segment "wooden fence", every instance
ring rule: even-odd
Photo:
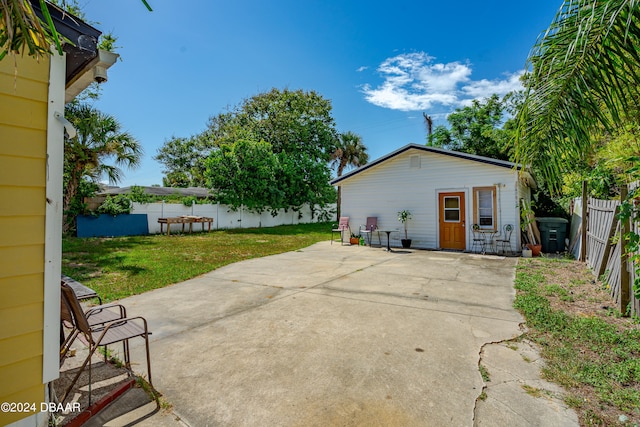
[[[610,254],[611,246],[610,242],[616,229],[618,221],[616,218],[620,202],[616,200],[601,200],[589,198],[587,208],[587,243],[586,258],[587,264],[598,278],[603,275]]]
[[[595,276],[602,279],[607,284],[611,294],[622,311],[626,310],[621,301],[624,287],[629,295],[629,301],[631,314],[640,315],[640,300],[635,298],[632,288],[635,276],[635,269],[630,261],[626,261],[626,271],[622,272],[622,242],[621,235],[622,231],[621,222],[617,217],[619,210],[620,202],[616,200],[601,200],[589,198],[587,208],[587,226],[586,261]],[[640,233],[640,227],[634,223],[635,233]]]

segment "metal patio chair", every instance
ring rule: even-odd
[[[513,230],[513,226],[510,224],[506,224],[503,228],[503,235],[498,237],[495,241],[496,243],[496,252],[500,254],[500,250],[502,247],[502,253],[506,254],[506,248],[508,248],[510,256],[514,254],[511,243],[511,237]]]
[[[472,225],[472,246],[471,251],[476,253],[480,253],[484,254],[486,251],[486,240],[484,235],[481,231],[481,227],[477,224]]]
[[[333,242],[333,234],[337,232],[338,233],[340,234],[341,244],[343,244],[344,240],[344,239],[343,235],[344,231],[349,231],[349,235],[350,237],[349,217],[340,217],[339,219],[339,223],[336,227],[332,229],[331,240],[331,245]]]
[[[89,352],[74,378],[68,386],[60,400],[61,404],[66,399],[83,371],[88,365],[89,379],[89,402],[91,402],[91,358],[98,347],[123,342],[123,350],[124,364],[131,375],[132,373],[130,360],[129,339],[140,337],[145,340],[148,379],[149,383],[153,388],[150,365],[149,334],[146,319],[139,316],[130,318],[122,317],[126,312],[123,306],[114,305],[110,307],[120,306],[122,311],[107,313],[108,309],[103,307],[98,307],[84,312],[73,290],[69,285],[61,283],[61,319],[71,324],[72,331],[63,344],[62,351],[65,355],[76,337],[80,337],[89,347]],[[115,320],[107,320],[108,317],[115,317]]]
[[[360,227],[359,234],[364,236],[370,247],[371,247],[372,241],[373,233],[376,232],[378,237],[379,243],[381,245],[380,233],[378,230],[377,221],[377,217],[367,217],[366,225]]]

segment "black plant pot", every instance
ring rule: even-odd
[[[410,248],[412,240],[410,239],[401,239],[401,243],[403,248]]]

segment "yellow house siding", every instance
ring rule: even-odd
[[[0,123],[0,130],[4,143],[2,149],[4,155],[16,157],[25,157],[45,159],[47,154],[42,152],[41,141],[46,140],[46,131],[41,129],[34,129],[15,127]]]
[[[0,182],[0,202],[2,207],[0,210],[0,216],[7,217],[12,217],[25,215],[28,216],[39,216],[40,220],[44,220],[45,209],[44,205],[46,197],[46,189],[39,187],[19,187],[7,186]],[[0,236],[0,247],[5,239]]]
[[[24,186],[39,188],[38,186],[46,179],[46,163],[45,159],[39,158],[31,158],[8,156],[0,157],[0,180],[4,185],[11,186],[26,187]]]
[[[32,67],[33,72],[29,76],[25,75],[25,70],[18,70],[19,75],[3,73],[0,73],[0,87],[7,88],[3,91],[8,96],[26,100],[32,100],[46,103],[48,87],[48,73],[47,80],[42,81],[42,73],[38,70]],[[6,66],[3,70],[6,71]]]
[[[0,216],[0,227],[8,241],[20,241],[25,245],[44,244],[44,237],[45,227],[40,217],[35,215],[31,216],[25,216]]]
[[[43,373],[44,285],[47,135],[49,72],[49,58],[36,61],[27,57],[8,57],[0,62],[0,225],[3,231],[0,236],[0,335],[0,402],[34,402],[39,407],[45,396],[45,387],[42,379]],[[24,413],[0,413],[0,425],[4,425],[34,414]]]
[[[40,412],[40,405],[39,401],[33,399],[31,396],[44,396],[45,392],[45,384],[39,384],[11,395],[6,396],[3,401],[12,402],[27,402],[36,404],[36,411]],[[0,413],[0,425],[6,425],[20,420],[35,413]],[[29,425],[36,425],[35,422]]]
[[[42,367],[41,356],[37,356],[6,366],[0,367],[0,376],[3,380],[0,384],[0,395],[5,396],[15,395],[25,389],[19,385],[26,382],[35,385],[41,384],[42,372]],[[38,403],[42,401],[42,396],[38,396],[34,400]]]
[[[43,301],[42,290],[42,275],[39,273],[34,273],[29,275],[0,278],[0,310],[17,306],[39,302]]]
[[[38,357],[41,352],[42,334],[40,330],[35,332],[10,338],[12,339],[5,340],[8,346],[5,351],[0,352],[0,366],[7,366],[23,360]],[[10,350],[13,348],[20,348],[24,350],[20,353]]]
[[[4,309],[0,315],[0,320],[4,329],[0,335],[0,339],[5,339],[40,331],[42,330],[43,317],[42,314],[42,303],[35,303]]]
[[[41,120],[46,118],[47,110],[47,106],[46,102],[40,102],[27,99],[22,99],[12,96],[0,95],[0,116],[9,123],[13,123],[16,127],[23,127],[31,129],[37,129],[46,130],[46,121]]]
[[[43,263],[44,263],[41,245],[23,246],[16,245],[15,247],[0,247],[0,265],[2,265],[3,275],[10,276],[21,276],[26,270],[30,273],[35,272],[43,273],[44,269]],[[42,275],[39,280],[42,281]]]

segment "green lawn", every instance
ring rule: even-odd
[[[604,286],[596,281],[583,264],[576,261],[545,259],[521,260],[517,269],[516,284],[517,294],[514,306],[525,316],[528,332],[523,336],[537,343],[546,362],[543,373],[546,378],[562,385],[568,391],[564,401],[578,412],[581,425],[612,425],[631,426],[640,424],[640,331],[637,318],[622,318]]]
[[[234,262],[301,249],[317,242],[330,239],[331,223],[319,223],[251,229],[240,229],[180,235],[158,235],[109,238],[63,238],[62,272],[97,291],[104,301],[111,301],[180,282]]]

